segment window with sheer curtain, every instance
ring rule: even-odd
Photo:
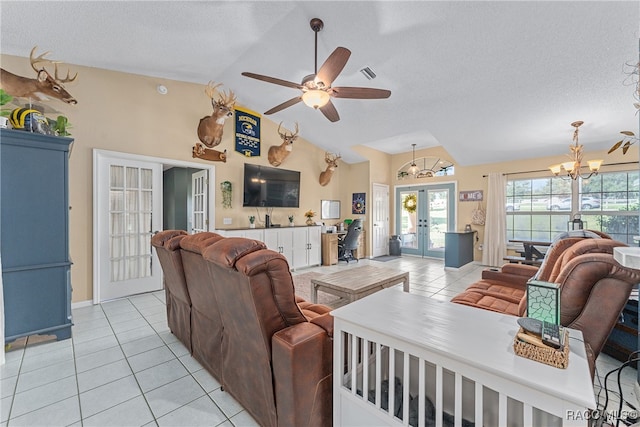
[[[628,244],[635,244],[632,237],[640,234],[638,227],[639,207],[639,174],[637,170],[601,173],[588,179],[574,181],[558,177],[519,179],[508,179],[507,184],[506,204],[507,218],[507,239],[550,241],[555,235],[568,229],[568,222],[578,218],[582,220],[585,228],[597,230],[607,233],[615,239]]]

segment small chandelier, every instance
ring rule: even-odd
[[[330,99],[330,95],[326,91],[317,89],[311,89],[306,91],[302,95],[302,99],[305,104],[310,107],[316,109],[320,108],[324,106],[328,103]]]
[[[410,166],[407,171],[408,174],[416,176],[415,175],[418,173],[419,169],[416,164],[415,161],[415,148],[416,144],[414,142],[412,145],[413,153],[412,162]]]
[[[549,168],[555,176],[558,176],[563,168],[566,172],[567,176],[576,181],[578,178],[587,179],[593,175],[597,175],[603,161],[604,160],[591,160],[587,161],[590,172],[588,176],[583,176],[581,172],[583,152],[583,145],[578,143],[578,138],[579,128],[583,123],[583,121],[577,121],[570,124],[575,128],[573,135],[574,144],[569,146],[571,153],[568,155],[571,161],[550,166]]]

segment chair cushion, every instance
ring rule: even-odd
[[[231,237],[218,240],[203,251],[203,257],[208,261],[230,268],[235,268],[236,262],[241,258],[246,255],[261,249],[266,249],[266,245],[262,242],[256,240],[241,238]]]

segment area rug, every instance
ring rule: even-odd
[[[372,258],[373,261],[377,261],[384,262],[395,260],[401,257],[399,256],[395,256],[387,255],[385,256],[381,256]]]
[[[323,273],[313,272],[307,272],[309,273],[296,274],[292,275],[296,294],[308,301],[311,302],[311,279],[323,276]],[[326,305],[333,308],[336,308],[341,305],[341,299],[334,295],[319,291],[318,294],[318,303]]]

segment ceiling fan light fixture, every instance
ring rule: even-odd
[[[303,102],[308,106],[312,108],[316,109],[320,108],[324,106],[328,103],[330,99],[330,95],[326,91],[314,89],[310,89],[303,93],[302,98]]]

